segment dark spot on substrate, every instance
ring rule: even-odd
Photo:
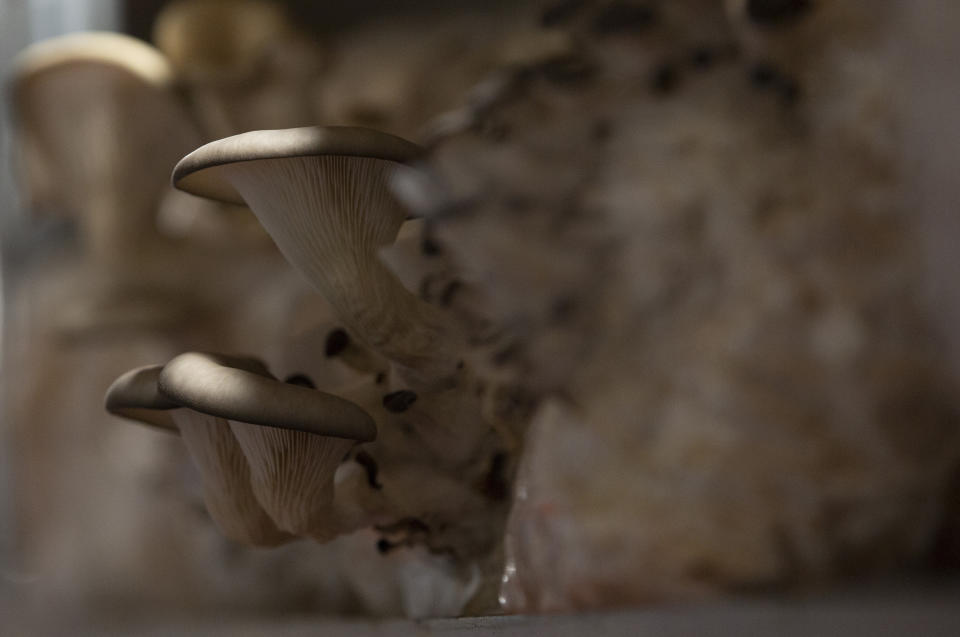
[[[442,253],[439,245],[429,234],[424,234],[421,243],[421,252],[426,256],[436,256]]]
[[[506,208],[513,213],[522,214],[528,212],[533,208],[534,204],[533,200],[530,197],[518,194],[510,194],[503,198],[503,203]]]
[[[507,141],[509,139],[511,132],[510,126],[505,123],[487,120],[481,124],[479,133],[488,139],[496,143]]]
[[[798,101],[801,95],[801,88],[797,80],[783,73],[773,65],[763,62],[759,62],[750,69],[750,80],[755,87],[761,90],[772,90],[779,95],[785,104],[789,105]]]
[[[700,70],[705,70],[713,66],[716,60],[716,51],[710,47],[704,46],[698,46],[690,53],[690,62],[693,67]]]
[[[341,328],[336,328],[328,334],[325,345],[325,355],[328,357],[333,357],[338,355],[344,351],[350,344],[350,338],[346,331]]]
[[[458,280],[453,280],[445,287],[440,297],[440,305],[443,307],[448,307],[452,304],[453,300],[457,293],[462,288],[462,283]]]
[[[390,524],[375,525],[374,528],[378,531],[384,533],[397,533],[401,532],[414,533],[429,533],[430,527],[420,519],[415,517],[407,517],[398,520]]]
[[[386,554],[396,546],[385,539],[381,539],[377,541],[376,546],[377,551],[381,554]]]
[[[375,489],[382,489],[382,485],[377,481],[378,471],[378,466],[374,458],[365,451],[359,451],[354,458],[354,460],[363,467],[366,473],[369,486]]]
[[[491,359],[491,362],[496,366],[502,366],[517,358],[520,354],[522,350],[521,346],[517,343],[512,343],[495,353]]]
[[[656,11],[649,3],[639,2],[618,1],[609,4],[598,12],[593,21],[593,31],[601,36],[643,31],[655,24],[657,17]]]
[[[613,128],[611,122],[605,119],[599,119],[593,123],[591,130],[591,136],[595,141],[603,143],[607,141],[611,138]]]
[[[750,79],[752,84],[759,88],[767,88],[773,86],[779,75],[778,71],[771,65],[766,63],[757,63],[750,70]]]
[[[509,494],[509,487],[506,476],[507,455],[503,452],[497,452],[491,457],[490,466],[484,478],[482,490],[485,496],[492,500],[499,501],[505,500]]]
[[[399,390],[385,395],[382,400],[383,407],[388,411],[392,413],[400,413],[404,412],[415,403],[418,397],[416,393],[410,390]]]
[[[679,84],[680,76],[676,67],[671,64],[665,63],[655,68],[651,77],[650,84],[651,89],[655,94],[665,95],[674,92]]]
[[[567,22],[575,16],[583,7],[586,4],[584,0],[562,0],[544,8],[540,18],[540,24],[545,27],[551,27]]]
[[[285,383],[313,389],[317,389],[314,383],[306,374],[300,373],[295,373],[290,375],[285,379]]]
[[[812,6],[812,0],[747,0],[746,12],[750,19],[759,24],[766,26],[775,26],[789,23],[803,16]]]
[[[562,296],[555,299],[552,304],[550,310],[551,318],[556,321],[561,322],[568,320],[572,315],[576,308],[576,302],[574,298],[569,296]]]
[[[383,383],[386,379],[386,373],[384,372],[378,372],[375,377],[375,383],[379,385]]]
[[[557,85],[566,86],[579,84],[590,80],[596,73],[596,67],[590,61],[579,55],[569,55],[545,62],[538,67],[539,72],[547,81]]]
[[[790,105],[795,103],[800,99],[802,91],[801,90],[799,84],[795,79],[788,77],[782,77],[779,87],[778,87],[780,95],[785,104]]]

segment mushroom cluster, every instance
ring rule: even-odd
[[[251,545],[275,545],[291,539],[291,534],[324,536],[338,525],[333,504],[333,485],[335,468],[356,443],[374,439],[376,431],[372,419],[352,402],[290,382],[284,384],[270,375],[263,363],[255,359],[186,352],[162,366],[139,367],[119,377],[107,391],[106,408],[110,413],[179,432],[203,479],[205,502],[213,520],[227,537]]]
[[[422,229],[389,190],[395,174],[424,154],[413,142],[371,129],[343,127],[310,127],[245,133],[209,143],[183,158],[173,171],[174,186],[195,195],[249,206],[290,263],[321,293],[342,325],[328,332],[320,355],[354,379],[345,386],[314,388],[311,379],[290,369],[287,384],[276,380],[258,360],[186,352],[163,365],[136,369],[118,378],[106,395],[107,411],[178,431],[203,478],[205,502],[212,518],[227,537],[251,545],[274,545],[300,536],[325,541],[361,528],[373,528],[379,536],[375,548],[384,554],[400,546],[422,546],[457,563],[478,567],[496,577],[495,555],[506,513],[513,441],[485,412],[481,389],[463,358],[467,339],[452,308],[428,302],[404,285],[425,275],[449,276],[450,264],[440,254],[426,257],[438,264],[409,275],[410,252],[431,252]]]

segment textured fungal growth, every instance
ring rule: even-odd
[[[654,3],[584,3],[549,17],[577,36],[580,47],[570,59],[515,70],[483,108],[470,108],[471,125],[438,134],[419,177],[401,176],[397,192],[428,221],[440,251],[456,256],[463,278],[481,287],[490,326],[482,333],[468,329],[468,364],[484,394],[529,424],[507,533],[509,554],[503,601],[514,611],[556,611],[705,595],[745,586],[783,585],[882,569],[928,552],[937,524],[944,484],[960,457],[958,411],[921,303],[914,215],[899,204],[894,105],[883,56],[890,14],[871,2],[763,3],[678,0]],[[628,19],[629,31],[605,17],[627,5],[655,7],[655,19]]]

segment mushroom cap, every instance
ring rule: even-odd
[[[160,52],[145,42],[129,36],[112,32],[89,31],[70,34],[37,42],[23,49],[13,61],[11,78],[14,86],[28,78],[42,72],[69,65],[80,64],[102,64],[123,70],[150,84],[161,86],[171,85],[173,78],[173,72],[168,62]]]
[[[124,251],[153,235],[155,207],[163,192],[169,189],[165,176],[184,151],[197,145],[199,136],[173,86],[173,73],[165,58],[149,44],[122,34],[98,32],[82,32],[41,41],[21,51],[13,64],[9,87],[24,195],[34,209],[77,215],[82,219],[85,238],[95,250]]]
[[[167,5],[158,15],[153,31],[153,40],[180,73],[193,80],[222,81],[226,80],[241,81],[253,71],[271,45],[289,36],[291,25],[281,4],[259,0],[178,0]]]
[[[119,376],[108,388],[105,398],[105,408],[111,414],[175,432],[179,431],[167,410],[175,409],[181,406],[168,399],[159,392],[158,381],[163,365],[151,365],[133,369]]]
[[[259,361],[206,353],[189,352],[178,356],[165,365],[159,375],[159,389],[164,396],[178,404],[206,414],[250,424],[296,430],[308,433],[364,441],[376,439],[376,427],[374,421],[363,409],[351,402],[324,392],[281,382],[273,378]]]
[[[245,201],[226,177],[221,167],[235,163],[287,158],[317,156],[348,156],[378,159],[400,163],[408,163],[421,157],[425,150],[417,144],[396,136],[372,129],[357,127],[334,127],[313,126],[287,129],[252,131],[214,141],[202,146],[185,157],[174,168],[172,179],[174,187],[194,195],[231,203],[244,205]]]

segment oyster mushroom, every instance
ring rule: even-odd
[[[179,156],[199,139],[185,110],[172,91],[172,71],[163,56],[148,44],[127,36],[113,33],[85,32],[44,40],[25,49],[14,61],[10,86],[17,136],[25,164],[28,199],[42,207],[72,213],[78,217],[84,249],[96,262],[116,274],[124,270],[117,266],[138,253],[154,234],[154,219],[157,203],[168,187],[164,177]]]
[[[158,382],[163,366],[155,365],[134,369],[120,376],[108,389],[105,401],[107,411],[116,415],[179,432],[190,455],[201,475],[205,505],[212,519],[225,536],[240,543],[257,546],[273,546],[289,540],[291,536],[281,531],[258,502],[251,488],[249,468],[245,457],[226,420],[187,408],[167,398],[159,391]]]
[[[159,14],[153,30],[153,41],[168,58],[189,92],[205,131],[213,139],[257,128],[304,125],[314,120],[312,104],[323,57],[318,46],[292,24],[281,3],[262,0],[181,0],[167,4]]]
[[[176,357],[164,367],[159,379],[161,392],[166,396],[195,410],[229,419],[229,426],[249,464],[251,485],[257,500],[282,530],[298,535],[309,535],[321,541],[331,539],[341,532],[341,524],[333,506],[334,472],[355,443],[373,440],[376,435],[375,425],[365,411],[349,401],[298,384],[277,382],[262,366],[250,365],[248,361],[209,354],[187,353]]]
[[[181,300],[160,299],[156,283],[166,278],[151,253],[161,246],[154,222],[161,197],[172,192],[165,178],[179,157],[198,143],[199,136],[172,87],[172,73],[164,57],[151,46],[134,38],[114,33],[85,32],[49,39],[26,48],[13,63],[10,85],[16,143],[26,198],[32,210],[75,217],[89,288],[81,291],[55,318],[60,332],[71,336],[102,327],[112,330],[130,326],[154,326],[175,323],[185,315]]]
[[[456,372],[458,341],[440,311],[412,295],[378,259],[377,250],[393,241],[407,214],[389,193],[389,181],[397,166],[419,157],[422,148],[398,137],[369,129],[345,127],[308,127],[282,130],[254,131],[209,143],[183,158],[174,169],[173,185],[195,195],[249,205],[287,259],[325,296],[341,319],[360,340],[406,370],[408,376],[421,383],[449,382]]]

